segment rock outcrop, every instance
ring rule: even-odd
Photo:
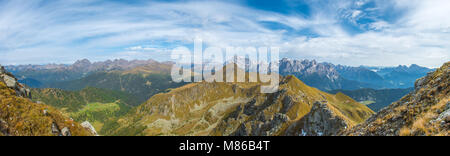
[[[16,93],[17,96],[27,98],[31,98],[31,96],[30,89],[26,88],[24,85],[19,83],[18,81],[11,73],[7,72],[3,66],[0,66],[0,81],[6,84],[7,87],[13,89]]]
[[[86,129],[90,131],[92,135],[93,134],[94,136],[98,136],[98,134],[94,127],[95,126],[91,126],[93,125],[88,121],[84,121],[86,122],[81,123],[81,126]]]
[[[325,101],[320,102],[318,101],[314,103],[314,104],[309,113],[298,122],[289,127],[287,131],[292,131],[293,128],[298,130],[293,131],[293,135],[300,136],[329,136],[338,134],[338,132],[345,129],[350,126],[346,121],[334,113],[329,107]]]
[[[450,105],[450,62],[448,62],[434,72],[430,73],[425,77],[417,80],[415,84],[415,90],[411,93],[404,97],[399,101],[392,104],[375,115],[371,117],[364,123],[353,128],[343,132],[342,135],[385,136],[409,135],[418,136],[426,135],[427,136],[441,135],[448,136],[450,131]]]
[[[54,108],[41,104],[33,103],[30,98],[31,96],[28,89],[21,85],[13,75],[5,71],[4,68],[0,67],[0,136],[69,136],[76,135],[78,136],[93,135],[84,128],[79,125],[79,124],[68,118]],[[63,126],[62,130],[59,129]]]

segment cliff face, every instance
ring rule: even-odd
[[[285,76],[289,75],[293,75],[295,76],[307,84],[313,87],[326,91],[334,90],[339,89],[348,89],[350,90],[364,88],[378,88],[379,86],[361,81],[361,82],[356,80],[363,80],[364,78],[355,77],[355,75],[361,76],[355,71],[350,71],[339,68],[332,64],[328,63],[319,63],[315,61],[303,60],[291,60],[287,58],[280,60],[279,64],[280,70],[280,74]],[[349,76],[348,78],[343,77],[339,71],[343,72],[344,75]],[[371,73],[376,74],[377,73]]]
[[[309,113],[299,121],[295,123],[288,128],[289,133],[298,136],[325,136],[336,135],[340,130],[345,129],[352,126],[342,118],[338,116],[331,110],[329,108],[326,101],[321,102],[317,101],[314,104]]]
[[[5,71],[3,67],[0,67],[0,136],[58,136],[87,135],[93,135],[77,123],[61,114],[60,112],[53,108],[42,104],[33,103],[30,98],[31,96],[29,90],[19,83],[18,83],[16,78],[11,74]]]
[[[407,135],[441,135],[448,136],[450,128],[450,69],[450,61],[434,72],[429,74],[425,77],[417,80],[415,84],[415,91],[404,97],[399,101],[392,104],[367,120],[366,122],[342,133],[344,135],[369,135],[384,136]]]
[[[271,94],[260,93],[261,83],[194,83],[175,89],[170,92],[156,95],[113,125],[118,126],[110,135],[210,135],[219,136],[223,135],[252,136],[295,135],[301,135],[302,130],[307,131],[307,135],[336,135],[336,132],[347,127],[350,127],[362,122],[374,113],[367,107],[340,93],[335,95],[329,94],[308,86],[293,76],[289,76],[281,79],[279,91]],[[316,131],[311,131],[316,127],[325,127]],[[319,102],[323,104],[319,106],[315,105]],[[300,124],[302,119],[307,121]],[[338,121],[341,124],[335,125]]]

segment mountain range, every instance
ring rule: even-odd
[[[279,61],[279,68],[280,74],[284,76],[291,75],[295,76],[309,85],[325,91],[329,91],[341,89],[344,90],[355,90],[365,88],[380,89],[409,88],[413,87],[415,80],[434,70],[416,65],[392,67],[369,67],[365,66],[355,67],[336,65],[329,63],[320,63],[314,60],[293,60],[285,58]],[[104,77],[118,71],[123,71],[132,70],[138,68],[133,74],[139,73],[139,67],[140,71],[147,74],[153,70],[166,75],[170,72],[170,66],[174,63],[168,62],[159,63],[153,60],[135,60],[129,61],[121,59],[117,59],[113,61],[109,60],[102,62],[96,62],[92,63],[87,59],[77,61],[71,65],[56,64],[40,65],[30,65],[6,66],[5,68],[19,78],[19,81],[33,88],[45,88],[82,89],[87,85],[81,85],[82,88],[63,84],[63,82],[79,80],[85,78],[84,80],[89,79],[93,79],[92,77]],[[154,67],[154,69],[141,69],[148,67]],[[98,75],[87,78],[92,74]],[[242,69],[249,65],[242,65]],[[162,67],[164,71],[155,67]]]
[[[345,128],[350,127],[362,122],[373,114],[372,110],[341,93],[333,95],[308,86],[293,76],[289,76],[282,79],[279,92],[268,94],[260,93],[261,83],[228,83],[218,82],[212,83],[202,82],[189,84],[166,93],[157,94],[132,111],[122,119],[104,126],[114,127],[107,135],[203,135],[226,136],[230,135],[243,136],[286,135],[332,135]]]
[[[332,93],[337,93],[341,92],[347,95],[361,103],[367,105],[368,107],[376,112],[380,111],[380,110],[394,102],[400,100],[401,98],[414,90],[414,88],[398,89],[382,89],[378,90],[374,89],[366,88],[365,89],[351,90],[334,90],[329,92]]]
[[[135,60],[129,61],[121,59],[117,59],[113,61],[96,62],[92,63],[87,59],[77,61],[71,65],[59,65],[55,64],[41,65],[30,65],[8,66],[5,67],[19,77],[19,82],[23,83],[34,88],[57,88],[72,91],[78,91],[88,87],[93,87],[116,91],[124,92],[135,96],[138,102],[133,104],[136,106],[144,102],[157,93],[167,92],[172,88],[179,87],[187,83],[173,83],[171,79],[170,72],[173,62],[159,62],[152,60]],[[373,103],[369,107],[377,112],[382,108],[399,99],[410,91],[407,87],[412,87],[415,80],[425,75],[429,72],[433,70],[415,65],[408,66],[388,67],[365,67],[367,66],[353,67],[333,64],[324,62],[320,63],[314,60],[295,60],[284,58],[278,62],[280,74],[284,76],[293,75],[308,85],[330,93],[338,93],[334,90],[344,92],[360,102],[367,103]],[[238,66],[242,68],[248,68],[249,64],[256,63],[242,58],[237,58]]]
[[[265,84],[260,82],[232,83],[215,82],[179,83],[172,82],[170,71],[173,63],[169,62],[118,60],[92,63],[87,60],[78,61],[72,65],[47,65],[7,66],[15,72],[10,73],[2,67],[0,77],[1,93],[0,114],[8,116],[0,116],[0,135],[162,135],[266,136],[275,135],[317,136],[327,135],[448,135],[448,108],[449,95],[448,88],[449,62],[435,71],[415,65],[394,67],[352,67],[306,60],[281,59],[279,63],[280,69],[280,88],[277,92],[269,94],[260,93],[260,88]],[[414,86],[414,88],[389,89],[388,85],[399,87]],[[28,127],[37,131],[28,132],[23,128],[25,122]],[[416,83],[409,84],[415,77],[419,77]],[[26,108],[31,114],[25,112],[21,108]],[[32,84],[41,84],[29,89]],[[7,120],[12,116],[18,120]],[[21,78],[16,80],[14,73]],[[249,70],[236,68],[245,72]],[[32,83],[24,85],[19,82]],[[422,73],[426,77],[419,78]]]
[[[79,79],[87,76],[91,74],[96,72],[100,72],[120,70],[129,70],[141,66],[149,65],[157,62],[153,60],[136,60],[128,61],[123,59],[109,60],[102,62],[96,62],[92,63],[86,59],[76,61],[74,64],[69,65],[63,64],[32,65],[22,65],[12,66],[14,65],[5,66],[5,69],[18,77],[20,82],[24,83],[31,87],[38,88],[43,88],[48,87],[48,84],[65,81],[69,81]]]
[[[417,65],[392,67],[367,67],[363,66],[357,67],[353,67],[340,65],[336,65],[329,63],[319,63],[314,60],[294,60],[285,58],[285,59],[280,60],[280,74],[285,76],[288,75],[294,75],[307,84],[320,89],[324,91],[328,91],[340,89],[345,90],[355,90],[365,88],[380,89],[409,88],[413,87],[415,80],[424,76],[428,73],[433,71],[435,69],[430,69],[425,67],[421,67]]]

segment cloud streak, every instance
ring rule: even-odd
[[[0,64],[16,64],[69,63],[82,58],[97,60],[109,59],[118,57],[132,59],[139,58],[143,59],[154,58],[167,61],[170,49],[178,46],[191,45],[195,37],[202,38],[206,46],[277,46],[281,48],[281,55],[285,57],[304,58],[349,65],[379,65],[388,66],[402,64],[418,64],[430,67],[436,67],[449,60],[449,36],[450,20],[444,20],[449,13],[449,2],[445,0],[409,1],[400,0],[392,1],[381,0],[375,1],[366,0],[344,1],[338,0],[304,1],[310,9],[305,15],[282,13],[248,6],[240,1],[229,2],[217,1],[175,1],[171,2],[153,1],[139,1],[132,3],[95,0],[66,0],[62,1],[16,0],[0,1]]]

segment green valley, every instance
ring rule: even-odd
[[[411,88],[407,88],[405,89],[378,89],[380,90],[373,89],[369,89],[347,90],[338,90],[330,91],[330,93],[336,93],[341,92],[362,103],[366,105],[370,108],[376,112],[377,112],[386,107],[392,103],[400,99],[404,96],[413,91],[415,89]]]
[[[46,104],[57,108],[61,111],[75,120],[79,122],[89,121],[99,132],[102,128],[103,124],[109,120],[115,120],[128,112],[132,107],[132,106],[138,104],[135,97],[124,92],[88,87],[79,91],[67,91],[59,89],[32,89],[33,101]]]

